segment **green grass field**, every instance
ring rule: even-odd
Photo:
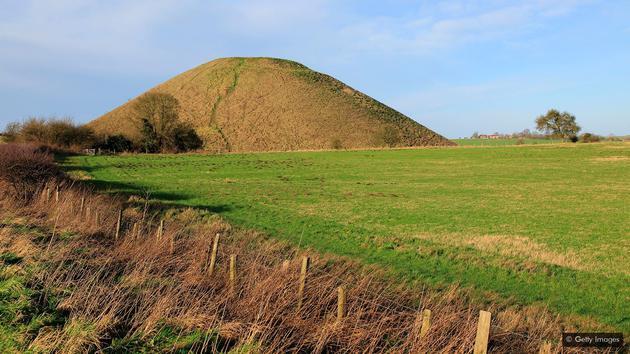
[[[531,138],[523,139],[510,138],[506,139],[451,139],[456,143],[461,146],[499,146],[522,145],[550,144],[562,143],[562,139],[535,139]]]
[[[301,246],[355,258],[365,263],[382,265],[403,279],[418,280],[436,287],[457,283],[473,289],[480,298],[515,304],[543,304],[559,314],[584,316],[627,332],[630,328],[630,164],[630,143],[608,143],[466,148],[438,148],[407,150],[305,152],[214,155],[149,155],[70,157],[63,162],[71,173],[88,174],[96,185],[112,192],[141,193],[150,191],[152,197],[174,205],[204,208],[220,214],[235,224],[258,229]]]

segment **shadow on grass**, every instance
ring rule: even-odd
[[[136,196],[149,201],[151,208],[163,210],[175,208],[179,209],[192,208],[212,213],[221,214],[235,209],[234,205],[222,204],[197,204],[185,203],[196,198],[190,194],[162,191],[150,189],[145,186],[138,185],[130,183],[96,180],[86,180],[81,182],[99,192],[124,197],[128,199],[133,196]],[[144,205],[144,201],[133,201],[128,203],[129,205],[140,206]]]
[[[156,209],[163,210],[175,208],[179,209],[192,208],[212,213],[221,214],[235,209],[234,205],[222,204],[194,204],[185,202],[196,198],[191,194],[171,192],[156,190],[144,186],[131,183],[97,180],[82,180],[80,183],[90,187],[99,192],[128,198],[132,196],[137,196],[144,199],[148,199],[152,209]],[[67,165],[68,158],[75,156],[77,154],[61,153],[55,153],[55,160],[61,167],[65,173],[76,171],[86,172],[90,174],[95,171],[107,167],[105,166],[79,164]],[[128,204],[136,206],[142,206],[145,202],[129,202]]]

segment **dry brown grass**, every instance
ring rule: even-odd
[[[3,193],[11,193],[15,198],[26,202],[34,193],[36,189],[41,188],[42,182],[55,177],[60,177],[60,172],[58,167],[54,163],[52,155],[45,151],[37,145],[33,144],[22,144],[11,143],[0,145],[0,180],[7,183]]]
[[[630,160],[630,157],[626,156],[607,156],[609,157],[604,157],[594,158],[593,161],[602,162],[619,162],[626,161]]]
[[[517,257],[535,262],[555,265],[571,269],[583,271],[596,272],[599,274],[614,274],[619,273],[626,274],[630,274],[630,270],[614,268],[605,263],[600,260],[595,260],[592,254],[584,254],[569,250],[563,252],[559,252],[552,250],[547,246],[531,239],[525,236],[517,235],[477,235],[473,236],[456,233],[438,235],[434,234],[417,234],[412,236],[415,238],[434,241],[441,244],[460,247],[461,246],[470,246],[487,253],[500,255],[510,257]],[[532,262],[531,266],[536,267]],[[620,242],[624,245],[624,240]]]
[[[226,58],[212,61],[185,72],[153,88],[148,92],[162,92],[171,94],[179,100],[182,108],[180,113],[181,119],[192,124],[205,142],[205,150],[221,152],[308,150],[330,149],[338,145],[342,148],[364,148],[386,146],[381,135],[387,126],[395,127],[400,135],[400,146],[434,146],[455,145],[448,140],[398,112],[330,77],[313,71],[297,63],[269,58]],[[137,134],[137,128],[131,121],[134,99],[88,124],[99,133],[124,134],[132,138]]]
[[[362,267],[342,259],[313,255],[307,282],[302,312],[296,312],[298,282],[301,253],[286,245],[268,240],[260,233],[234,228],[218,219],[205,219],[191,209],[172,214],[167,220],[162,238],[156,239],[158,219],[151,209],[136,204],[125,209],[122,237],[114,241],[118,209],[128,202],[62,184],[59,202],[46,200],[44,192],[28,206],[15,205],[9,198],[1,198],[2,218],[45,226],[49,231],[43,238],[21,233],[1,232],[0,251],[9,250],[46,264],[36,274],[46,289],[64,294],[58,310],[67,311],[69,319],[63,327],[45,327],[32,342],[31,349],[47,352],[80,352],[105,350],[113,338],[150,337],[165,325],[174,326],[184,331],[201,330],[208,333],[208,339],[191,348],[195,352],[219,352],[247,344],[255,344],[256,351],[273,353],[284,352],[411,353],[430,352],[461,353],[470,352],[474,341],[479,307],[472,305],[463,291],[455,287],[438,291],[391,284],[386,275],[377,269]],[[558,319],[541,309],[500,309],[491,305],[484,309],[493,312],[490,347],[493,353],[535,353],[544,340],[557,340],[562,329]],[[337,286],[345,286],[348,291],[347,316],[340,323],[335,319]],[[218,232],[222,238],[218,255],[217,271],[210,277],[207,271],[211,238]],[[230,291],[227,273],[228,256],[237,255],[238,263],[236,292]],[[424,338],[419,338],[422,309],[432,309],[432,327]],[[222,340],[209,340],[216,331]],[[133,223],[139,224],[138,233],[134,234]],[[82,198],[84,202],[84,212],[79,211]],[[282,266],[284,260],[290,261],[287,269]],[[100,217],[100,224],[95,223],[97,211]]]

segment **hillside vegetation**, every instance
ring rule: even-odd
[[[451,141],[419,124],[410,118],[329,76],[312,70],[301,64],[286,60],[267,58],[225,58],[212,61],[185,72],[153,88],[148,92],[160,92],[172,94],[181,104],[180,119],[192,124],[204,142],[204,150],[217,152],[293,150],[353,148],[391,146],[418,146],[455,145]],[[138,138],[138,127],[133,118],[133,106],[135,98],[88,124],[99,134],[123,134],[130,138]]]

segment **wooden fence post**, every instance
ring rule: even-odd
[[[490,329],[491,319],[491,313],[486,311],[480,311],[477,332],[475,342],[474,350],[474,354],[486,354],[488,345]]]
[[[138,236],[138,222],[134,222],[132,229],[132,234],[131,236],[134,241],[136,240]]]
[[[431,319],[431,310],[427,309],[426,308],[423,312],[422,319],[422,323],[420,332],[420,336],[421,338],[425,336],[428,331],[430,327]]]
[[[552,353],[551,348],[551,343],[548,342],[544,342],[541,346],[539,352],[539,354],[550,354]]]
[[[302,308],[304,292],[305,288],[306,277],[309,266],[310,261],[309,257],[305,256],[304,255],[302,262],[299,283],[298,294],[298,298],[297,311],[299,312]]]
[[[338,296],[337,317],[337,321],[339,322],[345,317],[346,311],[346,292],[344,288],[344,287],[339,286],[337,290],[338,290]]]
[[[122,219],[123,211],[121,208],[118,213],[117,223],[116,225],[115,240],[119,240],[117,239],[119,238],[122,224]]]
[[[82,216],[83,216],[84,206],[85,202],[85,198],[83,195],[81,198],[79,211],[79,215]]]
[[[52,234],[47,247],[46,249],[47,253],[50,249],[52,245],[55,235],[57,228],[58,221],[60,216],[60,213],[57,213],[57,217],[56,217],[53,229]]]
[[[230,257],[229,279],[230,289],[230,293],[234,294],[235,293],[236,285],[236,260],[237,256],[233,254]]]
[[[156,238],[158,241],[162,238],[163,234],[164,225],[164,221],[162,218],[160,221],[159,227],[156,234]]]
[[[216,261],[218,248],[219,243],[220,235],[218,232],[215,236],[211,252],[211,256],[210,260],[209,269],[208,271],[210,276],[212,276],[214,272],[215,268]]]

